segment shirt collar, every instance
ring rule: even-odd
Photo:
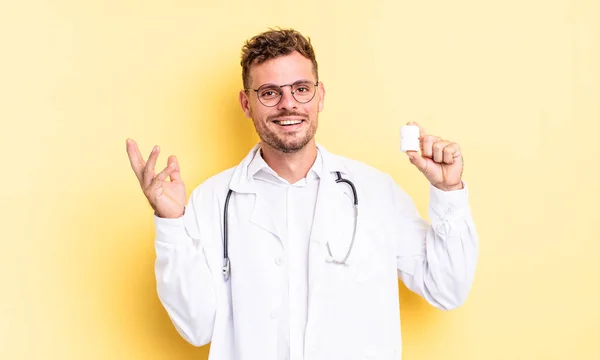
[[[283,180],[279,176],[266,162],[262,156],[262,152],[259,148],[254,155],[251,161],[248,166],[248,172],[247,170],[248,179],[250,180],[256,177],[260,173],[265,173],[273,176],[279,179]],[[306,177],[307,180],[311,180],[322,176],[323,166],[323,160],[320,149],[317,148],[317,156],[315,160]]]
[[[256,154],[260,149],[260,143],[256,143],[253,147],[235,168],[231,168],[232,172],[231,179],[229,183],[229,188],[235,192],[244,193],[255,193],[255,189],[252,185],[252,177],[248,175],[250,162],[251,162]],[[347,174],[348,170],[344,162],[342,157],[331,153],[325,148],[318,143],[316,144],[322,159],[321,179],[327,178],[327,174],[334,172],[339,172],[343,174]]]

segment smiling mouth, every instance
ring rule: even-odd
[[[287,126],[296,125],[301,123],[305,120],[274,120],[273,122],[281,126]]]

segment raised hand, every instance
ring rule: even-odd
[[[459,144],[431,135],[427,135],[424,129],[416,123],[410,121],[408,125],[417,125],[420,129],[420,139],[421,155],[416,151],[408,151],[406,152],[412,164],[416,166],[426,177],[432,185],[443,191],[459,190],[463,188],[462,182],[463,162],[463,158]]]
[[[143,159],[136,142],[131,139],[127,139],[126,143],[126,147],[132,169],[137,177],[144,193],[154,211],[157,216],[165,218],[177,218],[182,216],[185,208],[186,196],[185,186],[181,178],[179,165],[175,156],[168,157],[167,167],[159,173],[155,175],[155,166],[160,150],[159,146],[155,146],[150,154],[147,163]],[[171,181],[166,181],[169,176]]]

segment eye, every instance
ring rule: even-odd
[[[308,95],[312,93],[313,92],[313,88],[310,83],[303,82],[302,83],[298,83],[294,85],[293,90],[295,94],[300,95]]]
[[[273,98],[279,96],[279,91],[275,89],[271,88],[269,88],[261,91],[260,90],[259,96],[262,98]]]

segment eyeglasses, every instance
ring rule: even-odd
[[[283,87],[289,86],[291,89],[291,94],[296,101],[303,104],[311,101],[314,97],[317,91],[318,81],[314,83],[307,81],[298,81],[292,84],[277,85],[271,84],[265,84],[256,89],[243,89],[247,91],[251,90],[255,91],[259,100],[264,106],[273,107],[279,104],[283,96]]]

